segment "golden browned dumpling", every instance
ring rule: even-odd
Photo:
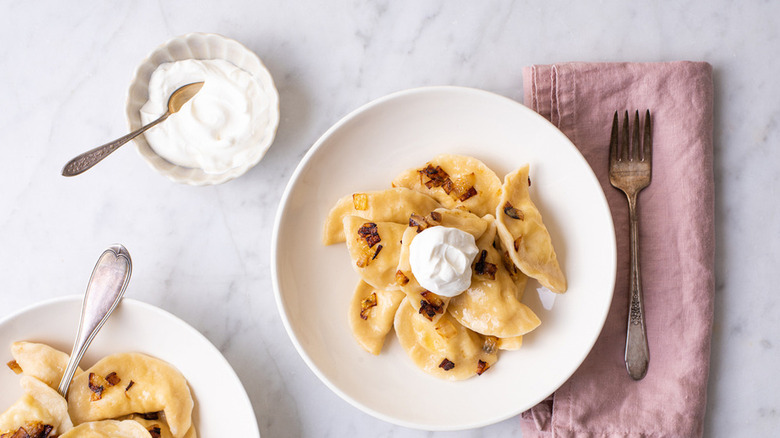
[[[478,334],[465,328],[448,315],[444,315],[434,323],[418,313],[408,302],[408,298],[404,298],[395,316],[394,328],[401,345],[415,364],[427,373],[446,380],[461,380],[480,375],[496,362],[497,356],[495,348],[485,348],[486,339]]]
[[[101,420],[82,424],[75,427],[65,434],[60,436],[60,438],[148,438],[153,435],[138,422],[131,420],[117,421],[119,420]]]
[[[365,192],[348,195],[338,201],[329,213],[324,226],[323,241],[326,246],[335,243],[344,242],[345,238],[343,226],[343,219],[347,216],[359,216],[367,221],[376,222],[391,222],[406,224],[413,213],[424,215],[441,206],[438,202],[429,196],[406,188],[399,187],[380,191]]]
[[[43,382],[53,389],[57,389],[61,380],[69,359],[69,355],[44,344],[38,343],[19,341],[21,342],[14,342],[11,346],[11,352],[16,364],[24,375],[35,377]],[[77,369],[76,374],[80,374],[83,370]]]
[[[505,338],[518,336],[529,332],[539,326],[540,321],[533,311],[517,299],[517,287],[504,266],[500,255],[493,245],[496,234],[496,223],[492,220],[488,229],[476,243],[480,252],[474,262],[471,285],[466,291],[452,298],[447,311],[459,322],[466,327],[481,334]]]
[[[506,176],[499,205],[495,212],[498,223],[498,233],[501,239],[503,247],[507,250],[512,261],[528,276],[536,279],[544,286],[556,293],[563,293],[567,290],[566,280],[560,267],[547,229],[542,221],[541,214],[530,199],[528,178],[529,166],[527,165]]]
[[[358,216],[346,216],[343,221],[343,226],[347,237],[346,242],[349,253],[352,260],[352,266],[364,281],[375,288],[389,290],[398,290],[399,288],[395,280],[401,245],[402,235],[407,226],[400,224],[388,222],[370,222]]]
[[[28,376],[21,376],[20,384],[25,394],[0,416],[0,435],[6,434],[10,437],[24,436],[39,437],[57,436],[71,429],[73,425],[69,416],[67,402],[58,392],[36,378]]]
[[[500,196],[501,182],[495,173],[480,161],[474,158],[465,156],[444,154],[437,156],[420,168],[413,168],[403,172],[393,180],[393,187],[406,187],[429,195],[434,198],[445,207],[450,209],[459,208],[465,209],[481,217],[485,215],[494,213]]]
[[[364,282],[360,281],[354,293],[349,312],[348,320],[355,338],[364,349],[374,355],[378,355],[382,348],[386,336],[392,328],[394,316],[401,301],[405,297],[404,293],[398,290],[387,290],[377,289]]]
[[[76,425],[91,421],[116,418],[135,413],[150,413],[163,411],[167,423],[174,438],[183,438],[192,425],[193,400],[186,381],[179,371],[166,362],[140,353],[121,353],[105,357],[83,373],[73,379],[68,395],[68,405],[71,418]]]

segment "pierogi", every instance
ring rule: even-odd
[[[325,223],[323,237],[323,244],[328,245],[345,241],[345,237],[343,225],[343,219],[348,216],[359,216],[367,221],[380,222],[393,222],[403,224],[407,223],[412,213],[425,214],[441,206],[437,201],[426,195],[407,188],[400,187],[379,191],[356,193],[342,197],[330,211]]]
[[[527,275],[538,280],[541,284],[556,293],[564,293],[567,288],[566,280],[558,262],[549,233],[542,221],[540,213],[530,198],[529,190],[529,166],[527,165],[507,175],[505,179],[499,204],[496,213],[498,232],[504,248],[508,251],[510,258],[519,269]]]
[[[19,381],[25,392],[24,396],[0,416],[0,438],[29,437],[33,438],[72,437],[130,437],[197,438],[192,416],[194,403],[185,379],[173,366],[161,360],[138,353],[120,353],[103,358],[85,372],[78,368],[71,383],[67,400],[56,391],[68,359],[68,355],[45,344],[26,342],[16,342],[11,345],[13,360],[8,363],[9,368],[21,376]]]
[[[59,435],[66,432],[72,428],[73,424],[68,414],[68,406],[66,401],[58,392],[34,377],[28,376],[22,376],[19,381],[24,393],[21,398],[0,416],[0,436],[12,438],[29,436],[36,438],[46,438]]]
[[[498,361],[498,350],[516,350],[522,347],[524,335],[541,325],[540,318],[521,301],[529,277],[535,278],[544,286],[556,292],[565,292],[566,284],[546,228],[528,193],[528,165],[507,175],[503,184],[494,172],[476,158],[454,155],[439,155],[421,167],[412,168],[399,174],[392,182],[393,188],[383,191],[356,193],[340,199],[326,217],[323,242],[327,245],[345,240],[353,267],[361,278],[351,300],[348,319],[355,339],[362,348],[375,355],[380,354],[389,331],[394,328],[399,342],[415,365],[430,375],[447,380],[460,380],[483,374]],[[437,294],[420,285],[414,275],[410,260],[411,243],[419,233],[426,229],[440,226],[458,229],[473,236],[479,251],[471,266],[469,287],[452,298]]]
[[[494,246],[496,231],[495,221],[491,218],[489,228],[477,242],[477,246],[480,252],[475,263],[471,284],[464,292],[451,299],[448,311],[457,321],[468,328],[481,334],[505,338],[519,336],[527,333],[539,326],[540,321],[533,311],[517,299],[517,287],[504,267],[500,255]]]
[[[182,438],[190,428],[192,412],[194,404],[185,378],[172,366],[166,362],[140,353],[120,353],[105,357],[80,375],[74,378],[68,396],[69,412],[74,423],[78,424],[86,422],[114,418],[135,413],[164,412],[164,417],[174,438]]]
[[[469,211],[481,217],[487,214],[494,214],[501,188],[501,182],[497,175],[483,163],[475,158],[457,155],[442,154],[435,157],[422,167],[407,170],[398,175],[392,182],[393,187],[404,187],[424,193],[430,196],[447,208],[461,208]]]
[[[371,354],[378,355],[381,351],[386,336],[392,328],[394,316],[401,301],[405,296],[403,292],[396,290],[388,290],[378,289],[361,280],[355,290],[349,311],[349,323],[354,336],[360,345]]]

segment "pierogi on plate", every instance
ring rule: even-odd
[[[66,354],[44,344],[28,342],[15,342],[11,347],[13,360],[7,363],[11,370],[22,375],[20,382],[25,392],[24,396],[0,416],[0,438],[30,437],[35,438],[72,437],[151,437],[196,438],[192,417],[194,403],[187,383],[182,374],[167,362],[139,353],[123,353],[107,356],[85,371],[78,369],[71,382],[67,400],[56,391],[69,358]]]
[[[327,245],[345,241],[353,266],[360,278],[349,307],[348,321],[354,337],[362,348],[375,355],[380,354],[387,335],[393,329],[399,342],[415,365],[427,373],[445,380],[461,380],[481,375],[497,362],[499,350],[516,350],[521,348],[524,335],[540,326],[540,318],[521,300],[529,276],[536,279],[544,286],[558,293],[565,292],[566,282],[540,214],[529,196],[528,165],[507,175],[503,184],[496,174],[482,162],[472,157],[453,155],[438,155],[428,162],[400,173],[392,182],[393,188],[382,191],[351,193],[340,199],[327,215],[322,240]],[[478,253],[471,266],[469,286],[452,297],[437,294],[420,285],[415,277],[410,260],[411,243],[420,232],[433,227],[455,228],[474,237]]]

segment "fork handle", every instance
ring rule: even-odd
[[[630,295],[625,354],[625,362],[628,373],[635,380],[640,380],[646,375],[649,361],[649,350],[647,340],[642,293],[642,286],[639,262],[638,227],[636,208],[637,194],[628,195],[630,232]]]

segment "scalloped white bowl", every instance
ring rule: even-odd
[[[140,110],[148,98],[148,85],[152,74],[158,66],[164,63],[190,59],[204,60],[223,59],[250,73],[272,100],[269,104],[270,112],[265,134],[254,147],[253,154],[246,162],[223,173],[215,174],[206,173],[202,169],[179,166],[169,162],[156,153],[142,134],[134,139],[138,151],[152,168],[175,182],[193,185],[211,185],[224,183],[245,173],[259,162],[273,142],[279,122],[279,97],[272,78],[269,72],[256,54],[237,41],[217,34],[191,33],[173,38],[155,49],[143,60],[137,69],[128,91],[126,107],[127,120],[131,131],[138,129],[142,126]]]

